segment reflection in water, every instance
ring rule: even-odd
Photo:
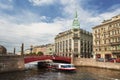
[[[36,69],[30,70],[18,72],[4,73],[0,74],[0,80],[120,80],[120,71],[111,70],[103,69],[94,68],[84,67],[78,67],[76,71],[77,72],[71,72],[73,73],[67,72],[61,72],[53,71],[46,69],[38,69],[40,70]]]
[[[100,80],[102,79],[106,80],[109,79],[107,80],[116,79],[120,79],[120,75],[119,77],[120,73],[120,71],[111,70],[105,69],[91,68],[86,67],[85,69],[80,68],[80,70],[79,68],[80,72],[84,73],[87,72],[87,76],[88,75],[92,77],[97,79],[98,78],[99,79],[100,77]]]

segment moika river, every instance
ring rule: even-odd
[[[77,67],[77,68],[76,72],[62,72],[54,71],[46,69],[37,69],[37,68],[35,69],[23,71],[18,72],[14,72],[4,73],[0,74],[0,80],[120,80],[120,71],[113,70],[103,69],[96,68],[84,67]]]

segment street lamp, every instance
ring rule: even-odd
[[[32,52],[33,48],[32,44],[30,48],[31,54]]]

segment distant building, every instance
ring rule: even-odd
[[[7,50],[4,46],[0,45],[0,55],[3,54],[1,55],[7,54]]]
[[[116,58],[120,58],[120,15],[116,15],[118,16],[115,16],[108,20],[104,20],[103,23],[100,24],[100,25],[93,27],[93,51],[97,59],[98,58],[105,58],[107,59],[112,57]]]
[[[57,35],[56,34],[55,41],[55,52],[57,55],[71,57],[72,53],[75,57],[79,57],[90,58],[92,54],[92,33],[89,32],[85,30],[81,29],[80,28],[80,24],[78,20],[78,16],[76,11],[76,14],[74,20],[73,19],[72,29],[62,32]]]
[[[53,55],[55,52],[55,45],[53,44],[47,44],[47,46],[45,47],[47,47],[46,51],[46,55]]]
[[[46,55],[52,55],[55,51],[54,44],[47,44],[45,45],[35,46],[33,47],[33,51],[32,52],[37,54],[39,52],[43,52],[45,56]]]
[[[46,45],[41,45],[39,46],[34,46],[32,50],[32,53],[34,53],[38,54],[38,52],[42,52],[45,53],[46,51]]]
[[[30,49],[26,49],[24,52],[24,54],[30,54],[31,52],[31,50]]]

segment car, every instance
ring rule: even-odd
[[[108,62],[108,59],[102,58],[97,58],[96,61],[103,62]]]
[[[109,61],[111,62],[115,62],[120,63],[120,58],[114,58]]]
[[[103,62],[104,62],[104,58],[97,58],[96,61]]]
[[[110,58],[109,57],[108,62],[115,62],[113,61],[117,58]]]

